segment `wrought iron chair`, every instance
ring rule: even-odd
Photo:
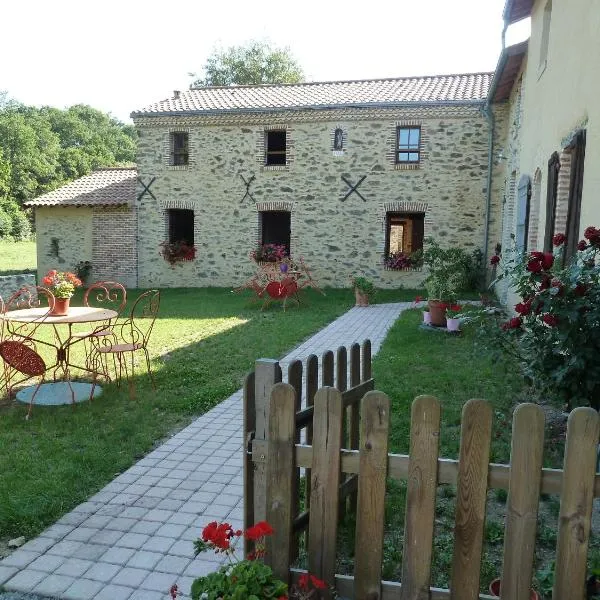
[[[130,398],[136,396],[133,381],[135,373],[135,352],[143,352],[146,360],[147,371],[154,389],[157,389],[151,370],[148,345],[160,304],[160,290],[150,290],[141,294],[134,303],[130,315],[124,322],[109,326],[110,334],[100,337],[100,344],[96,349],[97,355],[104,356],[105,360],[100,359],[100,364],[104,369],[104,374],[109,380],[107,356],[112,355],[117,385],[120,385],[124,374],[128,383]],[[127,354],[129,355],[131,372],[129,371]]]
[[[84,306],[89,307],[94,307],[109,308],[115,311],[120,315],[125,307],[127,300],[127,293],[125,288],[121,283],[112,281],[99,281],[90,285],[84,294],[83,301]],[[109,322],[107,322],[91,331],[74,333],[71,337],[83,339],[86,358],[86,366],[91,368],[91,364],[92,350],[87,348],[87,339],[93,345],[99,346],[99,339],[106,336],[113,335]],[[106,372],[105,368],[102,372]]]
[[[16,385],[33,378],[41,377],[31,397],[29,408],[26,418],[30,418],[36,395],[45,378],[48,368],[44,360],[37,351],[36,343],[46,344],[40,340],[34,341],[33,336],[37,329],[45,320],[54,307],[55,299],[50,291],[41,287],[23,287],[10,297],[3,310],[4,315],[12,310],[16,310],[28,308],[42,308],[41,298],[45,298],[48,305],[37,315],[27,322],[19,322],[3,320],[5,327],[5,335],[0,341],[0,356],[3,362],[3,383],[9,399],[12,395],[13,390]]]

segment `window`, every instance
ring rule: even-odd
[[[391,255],[399,253],[410,254],[415,251],[422,250],[423,246],[424,228],[424,214],[420,213],[416,214],[400,213],[387,212],[386,217],[386,235],[385,254],[387,259]]]
[[[261,234],[261,244],[268,244],[284,245],[289,255],[290,249],[291,219],[291,213],[287,211],[263,211],[259,213],[259,222]]]
[[[189,134],[186,132],[173,132],[171,135],[171,145],[172,165],[177,166],[184,166],[189,164]]]
[[[558,173],[560,169],[560,162],[558,153],[554,152],[548,163],[547,194],[545,231],[544,242],[544,252],[552,252],[552,240],[554,233],[556,218],[556,211],[558,184]]]
[[[265,137],[266,146],[265,161],[265,165],[286,165],[286,130],[271,130],[266,132]]]
[[[168,223],[169,243],[173,243],[184,242],[189,245],[194,245],[194,211],[186,209],[168,209]]]
[[[571,173],[568,204],[567,223],[566,231],[567,239],[564,257],[565,263],[575,254],[579,237],[579,229],[581,214],[581,208],[583,184],[586,140],[586,131],[583,130],[578,132],[569,149],[571,156]]]
[[[418,164],[420,161],[420,149],[421,127],[397,127],[397,143],[396,162],[400,164]]]
[[[539,68],[542,72],[545,67],[547,62],[551,20],[552,6],[552,0],[548,0],[544,9],[543,20],[543,25],[540,49]]]
[[[516,244],[518,251],[523,252],[527,250],[528,231],[529,227],[530,209],[532,193],[531,182],[529,176],[523,175],[519,182],[517,198],[517,216],[516,239]]]

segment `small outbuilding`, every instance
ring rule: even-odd
[[[25,204],[35,210],[38,273],[41,278],[50,268],[75,271],[79,262],[90,261],[92,269],[89,280],[117,280],[129,287],[137,286],[137,217],[135,205],[137,176],[137,167],[112,167],[99,169]]]

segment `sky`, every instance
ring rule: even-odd
[[[131,112],[173,95],[173,90],[187,89],[192,81],[189,73],[200,73],[208,56],[215,50],[257,39],[288,48],[304,70],[307,81],[321,81],[494,71],[501,48],[503,0],[297,0],[293,2],[266,0],[178,0],[174,2],[151,0],[32,0],[4,2],[1,10],[0,61],[0,91],[8,92],[8,97],[30,105],[64,108],[79,103],[88,104],[128,123]],[[508,44],[526,38],[527,21],[509,30]]]

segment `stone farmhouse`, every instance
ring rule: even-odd
[[[531,17],[531,35],[529,41],[503,49],[490,92],[491,103],[497,107],[504,105],[508,113],[500,157],[504,165],[503,180],[502,243],[504,247],[511,245],[511,234],[515,236],[518,247],[524,250],[550,250],[554,233],[567,234],[567,257],[573,255],[587,225],[600,226],[600,52],[600,13],[597,2],[586,0],[571,0],[567,3],[555,0],[507,0],[504,12],[505,28],[527,17]],[[505,301],[513,305],[515,299],[503,288],[502,294]]]
[[[70,268],[80,260],[91,260],[95,278],[115,278],[137,286],[236,286],[255,270],[248,254],[260,243],[284,243],[294,258],[303,256],[321,285],[347,286],[350,275],[364,274],[381,287],[416,286],[424,279],[421,271],[387,270],[384,260],[392,252],[418,250],[431,235],[443,244],[482,250],[488,258],[498,242],[507,248],[513,235],[521,248],[548,248],[554,232],[567,233],[570,253],[587,225],[600,225],[599,192],[600,120],[600,15],[587,0],[566,3],[549,0],[507,0],[504,12],[505,27],[531,16],[531,39],[503,50],[495,72],[395,79],[195,89],[174,93],[172,97],[131,113],[139,134],[138,170],[102,170],[30,202],[36,208],[39,271],[60,264]],[[197,246],[197,259],[171,267],[159,254],[159,243],[184,240]],[[506,302],[512,301],[505,290],[500,290]]]

